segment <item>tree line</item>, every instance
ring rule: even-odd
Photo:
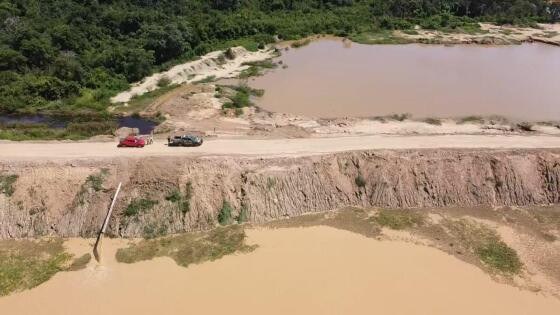
[[[9,113],[53,112],[70,114],[104,112],[112,95],[145,76],[179,62],[191,59],[215,49],[241,43],[250,48],[272,42],[276,35],[284,39],[294,39],[317,33],[330,33],[345,36],[354,33],[380,29],[409,28],[416,24],[433,28],[454,26],[477,21],[491,21],[501,23],[531,24],[537,22],[552,22],[560,20],[560,5],[543,0],[0,0],[0,112]]]

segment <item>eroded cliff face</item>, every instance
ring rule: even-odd
[[[0,238],[31,237],[54,235],[67,237],[78,236],[93,237],[100,227],[118,182],[124,183],[109,228],[108,234],[124,237],[152,236],[213,227],[218,223],[218,216],[225,200],[231,205],[233,221],[243,212],[249,222],[259,222],[311,212],[326,211],[348,206],[401,208],[406,207],[437,207],[491,205],[528,205],[560,203],[560,150],[509,150],[505,151],[443,150],[416,150],[412,151],[386,151],[352,152],[310,157],[257,159],[224,157],[208,158],[158,157],[139,159],[131,158],[91,161],[25,163],[0,163],[0,175],[18,175],[10,193],[0,193]]]

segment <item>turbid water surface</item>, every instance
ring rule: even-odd
[[[509,314],[558,314],[560,300],[493,281],[491,277],[476,267],[433,248],[402,242],[380,241],[349,232],[323,226],[307,228],[285,228],[273,230],[248,230],[249,243],[258,244],[258,248],[250,253],[227,256],[219,260],[185,268],[177,266],[170,258],[162,258],[131,264],[117,263],[114,258],[116,248],[126,245],[124,241],[107,239],[103,241],[103,264],[99,265],[92,261],[85,270],[60,273],[50,280],[34,289],[0,298],[0,314],[7,314],[277,314]],[[92,240],[72,240],[69,244],[77,254],[90,249]]]
[[[364,116],[368,117],[399,113],[410,113],[418,117],[450,117],[472,115],[501,115],[516,119],[529,120],[560,120],[560,48],[539,44],[528,44],[509,46],[458,45],[449,47],[438,45],[363,45],[335,39],[322,39],[304,47],[285,51],[280,59],[287,68],[281,67],[250,82],[252,86],[266,90],[265,96],[255,101],[259,106],[272,111],[322,117]]]

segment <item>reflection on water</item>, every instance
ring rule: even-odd
[[[46,125],[51,128],[64,128],[68,125],[68,121],[61,118],[54,117],[50,117],[39,115],[6,115],[4,116],[0,115],[0,124],[42,124]]]
[[[560,119],[560,48],[537,44],[527,44],[515,46],[492,46],[460,45],[449,47],[434,45],[365,45],[344,43],[338,40],[329,39],[317,41],[303,48],[284,51],[281,59],[288,67],[284,69],[280,68],[250,82],[252,86],[266,90],[265,96],[257,100],[258,105],[268,110],[312,116],[326,117],[355,116],[373,116],[407,112],[419,117],[431,116],[500,115],[521,119],[536,120]]]
[[[51,128],[65,128],[68,124],[72,122],[71,119],[64,117],[37,115],[0,115],[0,124],[44,124]],[[118,127],[138,128],[141,135],[142,134],[148,134],[159,124],[151,120],[136,116],[127,116],[118,118]]]
[[[145,119],[137,116],[126,116],[119,119],[119,128],[121,127],[138,128],[140,134],[147,134],[151,133],[158,124],[154,121]]]

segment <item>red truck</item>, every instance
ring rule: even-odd
[[[143,148],[146,144],[145,140],[139,137],[135,136],[129,136],[119,141],[118,147],[134,147]]]

